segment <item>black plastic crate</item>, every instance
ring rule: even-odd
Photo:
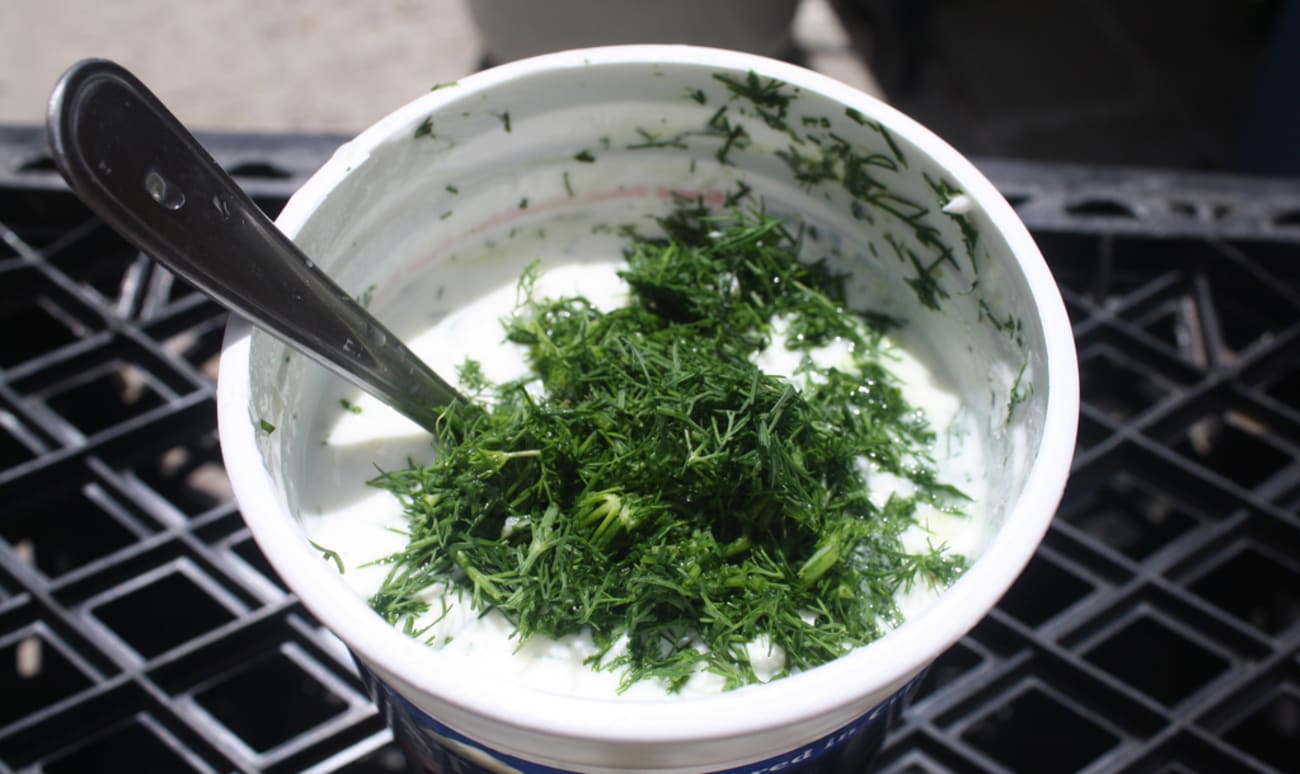
[[[1278,181],[986,161],[980,164],[1029,223],[1062,287],[1079,346],[1084,402],[1073,474],[1057,517],[1025,575],[982,623],[936,662],[878,760],[882,771],[1295,771],[1300,700],[1300,186]],[[344,649],[288,594],[253,543],[230,496],[216,441],[213,375],[225,315],[216,306],[142,257],[87,213],[53,172],[37,129],[0,130],[0,592],[0,770],[86,771],[112,761],[121,770],[401,771],[405,761],[365,695]],[[212,135],[204,142],[271,213],[330,154],[340,138]]]

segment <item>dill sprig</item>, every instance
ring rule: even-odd
[[[477,611],[498,610],[515,626],[519,639],[589,633],[600,652],[589,661],[595,668],[620,670],[623,685],[654,678],[674,692],[702,668],[720,674],[728,689],[757,681],[747,649],[765,640],[785,653],[783,674],[820,665],[876,638],[899,618],[894,595],[918,581],[945,586],[961,572],[965,560],[938,547],[919,554],[905,550],[901,538],[921,503],[954,511],[964,495],[938,480],[926,450],[934,434],[882,362],[882,342],[890,320],[846,310],[843,279],[822,265],[800,262],[801,233],[760,211],[713,214],[701,205],[685,205],[660,221],[663,237],[635,239],[626,251],[630,303],[604,313],[583,297],[536,298],[534,266],[520,280],[521,304],[504,323],[508,339],[526,347],[531,377],[490,386],[471,360],[460,372],[487,401],[453,405],[443,416],[442,453],[432,465],[384,473],[372,482],[393,492],[405,506],[410,544],[388,560],[392,570],[370,603],[386,619],[414,633],[431,584],[464,591]],[[803,389],[754,365],[757,354],[774,343],[778,323],[787,348],[804,354],[801,370],[812,373]],[[880,508],[870,499],[862,470],[868,465],[912,481],[912,495],[892,494]],[[815,369],[809,352],[837,340],[848,342],[853,354],[843,368]]]

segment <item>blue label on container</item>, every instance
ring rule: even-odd
[[[364,683],[412,764],[440,774],[572,774],[568,771],[528,761],[489,748],[453,730],[413,705],[358,662]],[[851,723],[811,743],[763,761],[720,770],[720,774],[769,774],[808,771],[863,771],[881,745],[886,728],[901,711],[922,678],[923,672],[885,701]]]

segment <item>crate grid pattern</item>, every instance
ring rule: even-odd
[[[1024,576],[983,622],[935,663],[876,763],[882,771],[1293,771],[1300,720],[1300,185],[1220,177],[989,161],[980,164],[1029,223],[1062,288],[1080,351],[1083,405],[1072,477],[1056,519]],[[401,771],[404,761],[356,677],[345,649],[284,589],[251,540],[225,482],[215,430],[214,381],[225,315],[219,308],[133,250],[83,209],[53,172],[38,131],[0,130],[0,522],[0,749],[0,771],[85,771],[111,760],[158,771]],[[335,137],[210,135],[203,140],[267,210],[273,213],[338,144]]]

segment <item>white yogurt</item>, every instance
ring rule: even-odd
[[[343,579],[360,597],[369,598],[380,586],[390,568],[370,563],[403,550],[405,519],[396,497],[365,485],[377,468],[392,469],[431,461],[434,455],[425,432],[370,396],[353,391],[335,398],[355,408],[321,412],[312,432],[320,438],[305,469],[328,472],[305,493],[302,512],[304,528],[315,543],[336,553],[345,568]],[[431,608],[413,626],[450,665],[461,663],[544,691],[581,696],[662,699],[669,695],[659,683],[643,679],[619,695],[620,675],[583,664],[598,651],[589,636],[569,636],[557,641],[538,636],[520,644],[505,617],[494,611],[480,616],[458,595],[435,586],[426,592]],[[918,506],[917,523],[903,535],[906,547],[920,552],[932,544],[972,557],[982,545],[983,521],[978,504],[984,502],[975,422],[929,367],[909,349],[893,345],[886,350],[893,372],[903,381],[908,400],[927,415],[938,439],[934,453],[940,478],[971,495],[975,504],[961,517]],[[504,341],[500,320],[516,305],[516,278],[529,253],[524,250],[499,262],[502,282],[474,298],[464,297],[460,288],[448,286],[440,294],[456,303],[408,344],[439,373],[452,380],[467,355],[480,362],[484,376],[496,383],[524,375],[523,347]],[[620,263],[583,260],[546,267],[535,285],[536,297],[582,294],[606,311],[626,303],[626,286],[616,274]],[[777,320],[771,346],[757,359],[761,369],[799,381],[794,374],[803,353],[787,351],[781,338],[783,326]],[[785,668],[782,650],[761,637],[747,647],[751,666],[760,679],[769,679]],[[882,505],[892,491],[907,494],[912,482],[863,466],[872,501]],[[938,595],[923,582],[900,592],[897,601],[905,618],[917,615]],[[851,361],[848,345],[834,344],[811,353],[815,363],[823,368]],[[676,696],[722,691],[723,678],[701,671]],[[604,658],[614,659],[621,650],[617,643]]]

